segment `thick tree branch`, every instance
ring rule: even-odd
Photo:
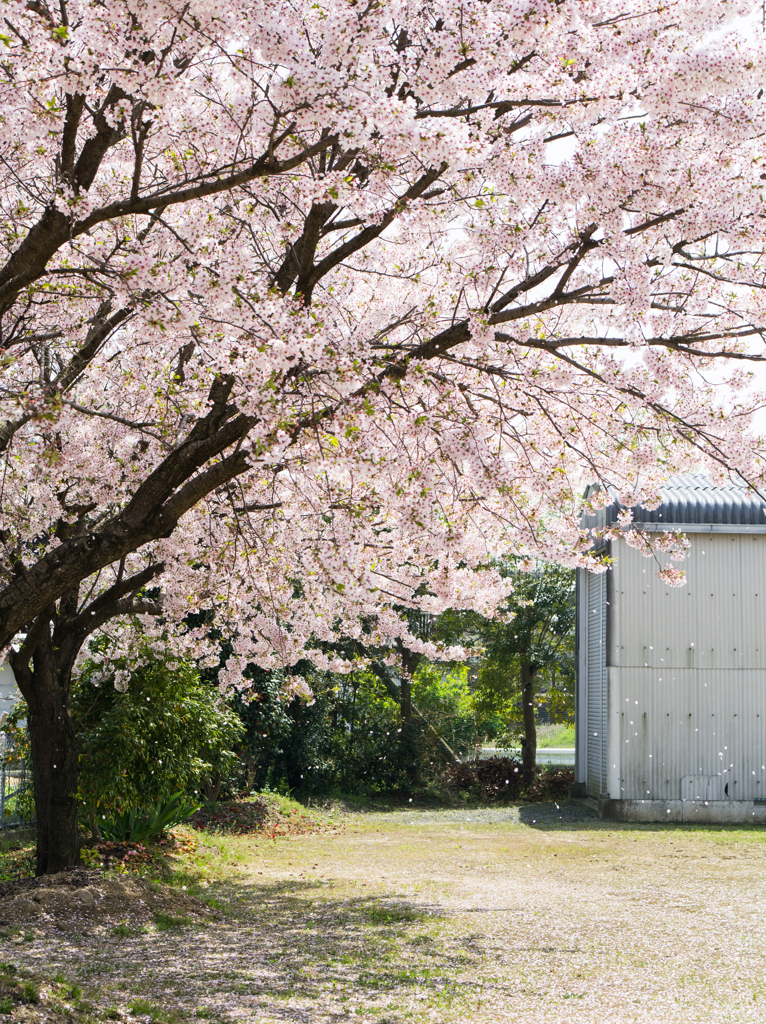
[[[232,383],[224,379],[216,382],[211,390],[212,409],[194,427],[185,441],[150,474],[123,511],[89,534],[66,540],[9,583],[0,594],[0,646],[8,643],[15,633],[74,585],[151,541],[171,534],[182,516],[207,494],[245,472],[249,467],[248,454],[240,449],[200,473],[201,467],[244,438],[255,423],[253,418],[240,415],[230,419],[232,408],[228,403]]]
[[[61,176],[73,185],[74,181],[74,169],[75,149],[77,133],[85,102],[85,95],[78,93],[66,95],[66,116],[62,135],[61,154]]]
[[[121,200],[95,210],[81,221],[75,221],[54,207],[48,207],[0,272],[0,315],[10,308],[20,291],[42,276],[49,260],[66,242],[90,230],[99,224],[126,216],[148,214],[157,209],[190,202],[234,189],[258,178],[282,174],[299,166],[337,142],[337,137],[325,137],[313,145],[282,161],[275,159],[272,147],[246,169],[224,176],[211,175],[213,179],[188,188],[166,189],[149,196]],[[91,165],[95,148],[83,165],[83,175],[96,174]],[[292,125],[275,142],[275,147],[293,131]]]
[[[444,163],[437,169],[431,169],[420,177],[399,199],[377,224],[369,226],[332,252],[311,269],[310,273],[300,276],[295,290],[309,299],[313,288],[328,272],[375,239],[398,217],[411,201],[423,195],[430,187],[446,170],[448,165]]]
[[[93,631],[95,621],[100,620],[105,621],[113,616],[109,614],[111,607],[129,595],[135,596],[151,581],[161,575],[165,568],[165,562],[159,562],[151,565],[130,577],[118,581],[110,587],[87,606],[75,617],[62,624],[65,629],[74,633],[87,635]],[[102,618],[107,613],[107,619]]]

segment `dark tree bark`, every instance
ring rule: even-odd
[[[259,761],[257,754],[242,757],[246,767],[245,778],[243,788],[244,795],[250,795],[254,785],[256,773]]]
[[[531,786],[534,781],[536,768],[536,752],[537,748],[536,725],[534,702],[535,693],[534,684],[535,667],[523,659],[520,668],[524,738],[522,745],[522,771],[523,783],[525,787]]]
[[[11,663],[19,687],[29,704],[28,720],[34,768],[35,813],[37,817],[37,874],[51,874],[78,863],[80,856],[77,833],[77,752],[74,727],[68,706],[69,688],[61,683],[48,636],[35,648],[33,672],[19,672],[13,657]]]
[[[75,728],[69,709],[72,672],[79,651],[90,633],[114,617],[138,612],[160,614],[161,608],[157,603],[137,600],[137,593],[163,569],[162,564],[158,563],[116,584],[84,608],[78,606],[79,588],[75,587],[63,595],[59,602],[47,608],[36,617],[20,649],[11,653],[9,661],[21,693],[28,705],[28,725],[31,747],[37,835],[36,875],[52,874],[79,863],[78,814],[78,755]]]
[[[10,660],[20,689],[28,704],[28,723],[34,772],[34,791],[37,828],[37,875],[54,873],[79,863],[79,849],[77,829],[77,755],[74,726],[68,708],[70,671],[62,673],[53,648],[49,616],[37,621],[35,641],[30,652],[31,658],[13,654]]]
[[[299,698],[294,698],[287,707],[287,713],[294,723],[295,727],[284,751],[286,776],[289,790],[293,792],[301,789],[304,780],[305,752],[303,739],[299,731],[303,718],[304,706]]]
[[[400,693],[399,698],[401,722],[403,728],[410,726],[413,720],[412,684],[412,679],[423,656],[401,646],[402,670],[400,682]]]
[[[401,648],[402,662],[402,672],[400,682],[400,711],[402,738],[405,748],[410,750],[413,756],[407,767],[407,774],[410,785],[416,787],[422,785],[422,778],[418,755],[417,757],[419,734],[421,729],[414,719],[412,693],[412,679],[423,656],[405,648]]]
[[[222,783],[221,772],[217,772],[202,784],[202,792],[207,802],[213,802],[217,801],[220,794]]]

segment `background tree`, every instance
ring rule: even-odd
[[[411,793],[414,783],[426,782],[434,765],[441,767],[445,761],[439,741],[442,737],[451,750],[464,754],[474,747],[486,725],[476,710],[464,667],[436,666],[422,661],[412,680],[412,701],[424,717],[413,721],[413,728],[408,731],[402,726],[400,692],[391,690],[373,670],[357,671],[341,675],[309,676],[314,696],[311,702],[299,697],[282,704],[291,724],[275,741],[271,733],[262,739],[264,746],[257,750],[257,765],[253,778],[255,786],[306,794],[323,794],[334,790],[349,794]],[[261,737],[256,734],[251,743],[258,748]]]
[[[293,720],[288,713],[286,696],[284,690],[285,676],[281,671],[268,672],[255,666],[248,666],[244,673],[249,685],[236,692],[232,704],[244,727],[238,751],[242,768],[236,781],[240,789],[247,793],[261,787],[266,782],[269,771],[278,756],[282,753],[283,745],[289,741]]]
[[[448,665],[421,662],[413,681],[413,687],[418,707],[431,729],[440,736],[459,760],[473,754],[477,746],[484,742],[494,725],[494,712],[478,706],[470,678],[471,672],[465,664]],[[442,765],[445,760],[441,745],[433,741],[430,729],[423,731],[430,762]]]
[[[397,639],[413,653],[438,654],[410,631],[392,607],[490,609],[504,595],[502,578],[474,570],[506,550],[574,565],[591,545],[578,526],[584,480],[607,481],[626,507],[651,502],[669,469],[734,467],[756,486],[763,481],[763,445],[744,430],[760,399],[738,367],[763,356],[763,100],[752,79],[764,61],[760,35],[726,35],[726,24],[757,9],[738,0],[586,0],[357,3],[305,0],[114,2],[6,0],[1,41],[0,256],[0,636],[29,707],[41,873],[75,862],[77,767],[69,706],[72,670],[90,636],[106,629],[116,658],[131,652],[131,629],[163,636],[196,658],[206,635],[185,625],[194,608],[210,608],[234,643],[223,680],[238,683],[248,662],[270,669],[296,665],[312,637],[352,636],[366,616],[376,616],[379,646]],[[317,666],[328,672],[349,667],[328,657]]]
[[[540,682],[545,678],[547,702],[560,706],[565,703],[560,695],[574,690],[575,575],[573,571],[558,565],[540,563],[533,569],[522,572],[516,559],[508,559],[501,570],[513,581],[513,591],[492,619],[472,613],[446,613],[436,628],[451,641],[459,640],[474,648],[474,653],[481,657],[477,687],[477,710],[487,715],[496,714],[504,721],[506,738],[520,734],[524,785],[531,785],[535,776],[537,743],[536,702],[540,692]]]

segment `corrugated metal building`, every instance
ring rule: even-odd
[[[766,821],[766,515],[761,501],[750,491],[734,484],[718,488],[704,474],[675,477],[662,491],[662,505],[654,511],[636,509],[635,518],[645,530],[682,529],[692,545],[683,564],[688,583],[673,589],[657,578],[658,564],[617,539],[608,545],[613,567],[601,574],[578,570],[578,650],[576,778],[580,791],[598,799],[603,816],[636,821]],[[587,524],[613,523],[618,510],[612,504]],[[661,566],[670,556],[657,555]]]
[[[3,663],[0,667],[0,720],[11,711],[20,698],[20,694],[15,679],[12,669],[7,663]]]

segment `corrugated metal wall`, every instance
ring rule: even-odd
[[[0,716],[4,713],[8,714],[21,697],[10,665],[6,663],[0,666]]]
[[[587,756],[587,795],[597,797],[606,791],[606,751],[607,693],[606,678],[606,574],[587,573],[585,660],[586,680]]]
[[[766,800],[766,655],[766,534],[690,534],[691,551],[682,565],[688,574],[685,588],[670,588],[656,578],[657,564],[620,543],[612,549],[619,562],[614,579],[614,610],[619,624],[608,660],[619,667],[619,705],[610,716],[609,729],[619,728],[619,793],[609,793],[613,799]]]

